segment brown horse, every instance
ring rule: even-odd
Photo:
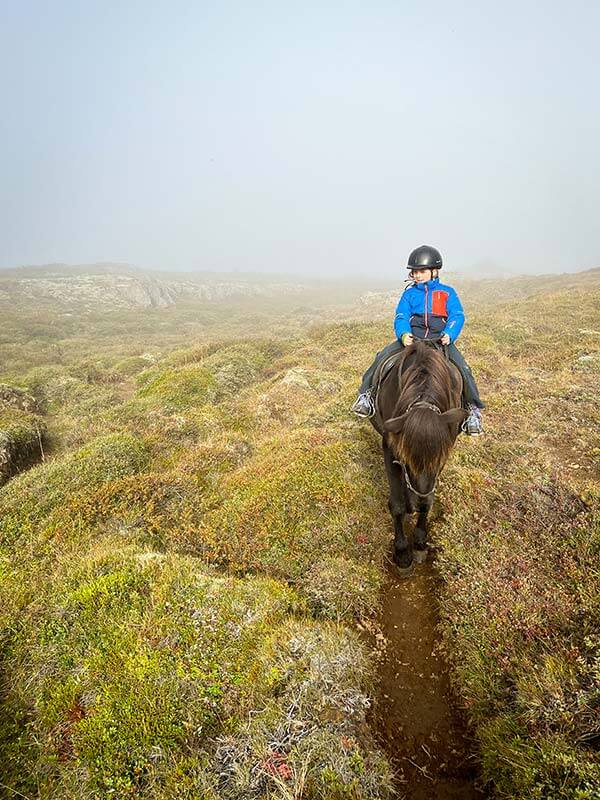
[[[417,339],[413,345],[403,350],[397,361],[381,382],[377,395],[375,416],[370,421],[382,436],[384,457],[390,492],[389,507],[395,528],[394,561],[401,575],[410,572],[414,561],[420,563],[425,560],[427,553],[427,516],[432,505],[438,477],[446,462],[467,413],[461,406],[462,379],[458,370],[444,355],[438,347]],[[404,517],[412,512],[418,514],[413,547],[404,531]]]

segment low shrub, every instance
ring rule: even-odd
[[[176,368],[168,368],[161,371],[156,375],[150,372],[150,379],[138,391],[138,397],[150,399],[154,404],[159,403],[170,411],[180,411],[211,402],[216,398],[217,382],[214,376],[207,368],[194,364]]]
[[[447,585],[442,606],[447,640],[452,643],[454,674],[480,738],[485,778],[493,782],[500,798],[555,798],[559,800],[593,800],[600,785],[600,761],[595,746],[600,739],[598,666],[600,662],[600,575],[597,566],[600,550],[600,532],[597,496],[584,501],[566,487],[554,482],[504,485],[500,495],[491,480],[470,488],[471,501],[455,505],[441,528],[442,557],[440,566]],[[460,495],[464,488],[446,489]]]
[[[211,561],[229,566],[239,572],[258,570],[296,581],[318,560],[331,556],[344,555],[378,563],[387,544],[387,527],[382,528],[383,506],[381,491],[374,487],[359,459],[356,442],[348,437],[344,439],[321,428],[276,437],[261,444],[248,464],[225,475],[211,502],[215,505],[198,531],[189,533],[196,538],[196,552]]]
[[[114,540],[75,564],[63,564],[61,580],[48,583],[45,592],[32,602],[5,647],[12,667],[5,683],[11,733],[25,719],[18,742],[4,742],[10,753],[2,779],[15,791],[66,796],[136,796],[143,791],[156,792],[174,770],[190,762],[203,766],[212,739],[249,710],[250,699],[255,700],[256,686],[250,678],[260,644],[289,614],[301,607],[291,590],[270,580],[237,581],[202,572],[191,559],[120,548]]]
[[[363,646],[357,636],[344,628],[292,621],[274,632],[273,637],[264,640],[261,653],[263,681],[270,686],[271,698],[236,731],[220,739],[216,755],[218,771],[221,778],[220,788],[222,800],[250,800],[261,797],[285,798],[302,797],[308,800],[355,798],[379,800],[392,796],[392,777],[389,765],[372,740],[365,719],[370,702],[365,692],[371,668]]]
[[[0,544],[6,546],[47,524],[49,515],[54,509],[59,508],[72,497],[92,490],[104,483],[140,471],[148,461],[147,448],[141,440],[129,434],[113,434],[103,437],[99,437],[77,451],[62,458],[36,467],[12,480],[0,492]]]
[[[382,578],[380,565],[360,563],[341,556],[323,557],[315,562],[301,578],[300,585],[312,608],[316,614],[339,621],[358,619],[373,615],[379,607]]]
[[[9,478],[22,469],[41,459],[43,454],[43,442],[46,432],[46,425],[42,418],[26,411],[4,406],[0,402],[0,485],[6,482]]]

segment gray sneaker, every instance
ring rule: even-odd
[[[483,435],[482,418],[480,409],[473,405],[468,406],[469,415],[463,423],[462,428],[463,432],[470,436]]]
[[[361,418],[369,418],[375,415],[375,409],[373,399],[371,395],[370,389],[369,391],[359,394],[357,399],[350,409]]]

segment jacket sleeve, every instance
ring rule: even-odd
[[[459,336],[464,324],[465,316],[462,305],[455,290],[451,289],[447,301],[447,309],[448,315],[446,324],[442,333],[448,335],[453,343]]]
[[[410,323],[411,311],[409,297],[409,291],[407,288],[401,296],[397,305],[394,323],[394,328],[397,338],[400,339],[404,333],[411,333],[411,328]]]

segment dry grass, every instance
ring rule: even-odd
[[[444,600],[445,631],[458,686],[480,737],[484,772],[501,798],[596,798],[600,789],[599,718],[600,571],[597,566],[600,547],[598,479],[598,416],[593,365],[600,350],[600,332],[594,333],[592,324],[599,293],[564,293],[535,299],[536,315],[526,315],[532,300],[490,311],[494,340],[496,370],[487,373],[487,438],[461,451],[449,470],[441,500],[446,516],[437,533],[443,548],[442,573],[446,581]],[[469,342],[472,364],[477,366],[489,350],[489,340],[474,335]]]

